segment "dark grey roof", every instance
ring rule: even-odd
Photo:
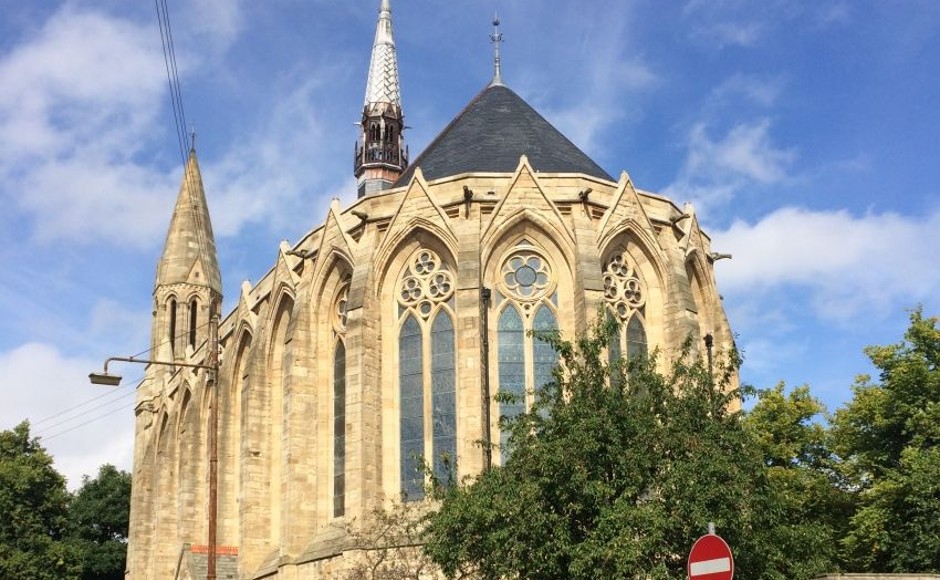
[[[490,85],[478,94],[464,109],[434,140],[398,179],[394,186],[406,185],[411,178],[416,167],[420,167],[425,178],[429,180],[470,172],[491,172],[510,173],[516,170],[521,155],[526,155],[533,168],[541,172],[564,173],[581,173],[611,181],[612,177],[578,148],[513,91],[502,85]]]

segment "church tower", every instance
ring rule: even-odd
[[[390,0],[382,0],[380,8],[367,82],[364,108],[360,124],[361,132],[360,139],[355,148],[355,175],[359,198],[390,188],[408,166],[408,152],[403,139],[404,125],[396,51],[392,30]]]
[[[222,298],[222,289],[214,239],[208,208],[195,150],[191,148],[168,231],[162,256],[158,264],[154,292],[154,315],[152,333],[153,353],[158,360],[181,361],[208,340],[208,323],[212,314],[218,314]]]

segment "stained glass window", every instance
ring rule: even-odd
[[[499,390],[510,395],[513,400],[500,402],[500,415],[511,418],[523,412],[525,403],[525,337],[522,318],[514,306],[511,305],[504,310],[499,319],[498,326],[498,364]],[[502,430],[500,439],[504,463],[507,456],[506,445],[508,438],[508,431]]]
[[[608,362],[612,370],[611,375],[611,386],[618,386],[620,382],[620,375],[619,371],[616,367],[622,355],[622,349],[621,328],[618,320],[618,326],[608,346]],[[614,319],[614,314],[607,312],[608,320]]]
[[[400,428],[401,477],[402,491],[405,498],[410,500],[423,498],[423,486],[422,459],[424,455],[424,401],[422,335],[420,325],[414,316],[409,315],[401,329],[399,339]]]
[[[333,380],[333,517],[343,516],[345,511],[345,440],[346,372],[346,353],[343,341],[338,341],[334,353]]]
[[[628,358],[640,357],[644,358],[648,355],[648,350],[646,334],[644,326],[638,316],[634,315],[630,320],[627,326],[626,332],[627,336],[627,352]]]
[[[424,498],[424,461],[428,459],[437,479],[446,483],[449,473],[456,473],[456,359],[453,314],[455,285],[452,270],[433,250],[421,248],[410,257],[400,279],[396,297],[399,316],[404,318],[399,337],[401,480],[402,494],[407,501]],[[429,399],[430,418],[426,425],[425,403]],[[429,427],[430,438],[424,437]]]
[[[455,345],[454,328],[450,315],[442,309],[436,316],[431,331],[431,367],[433,473],[438,481],[447,484],[452,483],[450,475],[456,473],[456,403],[455,380]]]
[[[553,379],[552,372],[558,361],[558,356],[552,345],[535,335],[533,346],[533,354],[534,386],[537,391],[541,389]],[[536,312],[533,323],[533,329],[536,333],[554,331],[558,329],[554,314],[548,307],[543,305]]]

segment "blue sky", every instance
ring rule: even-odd
[[[894,2],[697,0],[678,2],[610,0],[392,0],[393,16],[410,148],[413,158],[492,77],[491,18],[497,8],[503,24],[503,80],[613,175],[627,170],[638,187],[694,203],[715,250],[735,256],[715,263],[719,289],[745,355],[743,380],[760,387],[807,384],[833,410],[848,399],[855,374],[872,371],[861,349],[899,340],[907,324],[908,309],[922,303],[927,314],[940,314],[940,98],[940,2],[908,0]],[[151,3],[120,0],[0,2],[0,348],[0,429],[29,418],[73,486],[105,461],[130,468],[133,436],[132,385],[113,391],[88,385],[86,376],[109,355],[138,353],[149,346],[151,286],[182,173],[155,10]],[[197,133],[197,147],[217,240],[227,307],[235,302],[242,280],[257,280],[274,261],[279,240],[293,242],[324,219],[330,198],[353,201],[352,156],[379,0],[186,0],[168,0],[187,120]],[[124,367],[125,386],[142,375],[142,368]]]

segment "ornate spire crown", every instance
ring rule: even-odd
[[[386,103],[401,107],[401,98],[396,50],[393,36],[391,15],[390,0],[382,0],[379,11],[379,15],[372,52],[365,97],[365,106]]]
[[[381,0],[380,9],[366,87],[365,103],[360,123],[361,129],[360,139],[355,150],[354,173],[357,179],[358,197],[382,191],[390,187],[408,166],[408,151],[403,138],[405,128],[402,108],[396,51],[392,30],[390,0]]]

